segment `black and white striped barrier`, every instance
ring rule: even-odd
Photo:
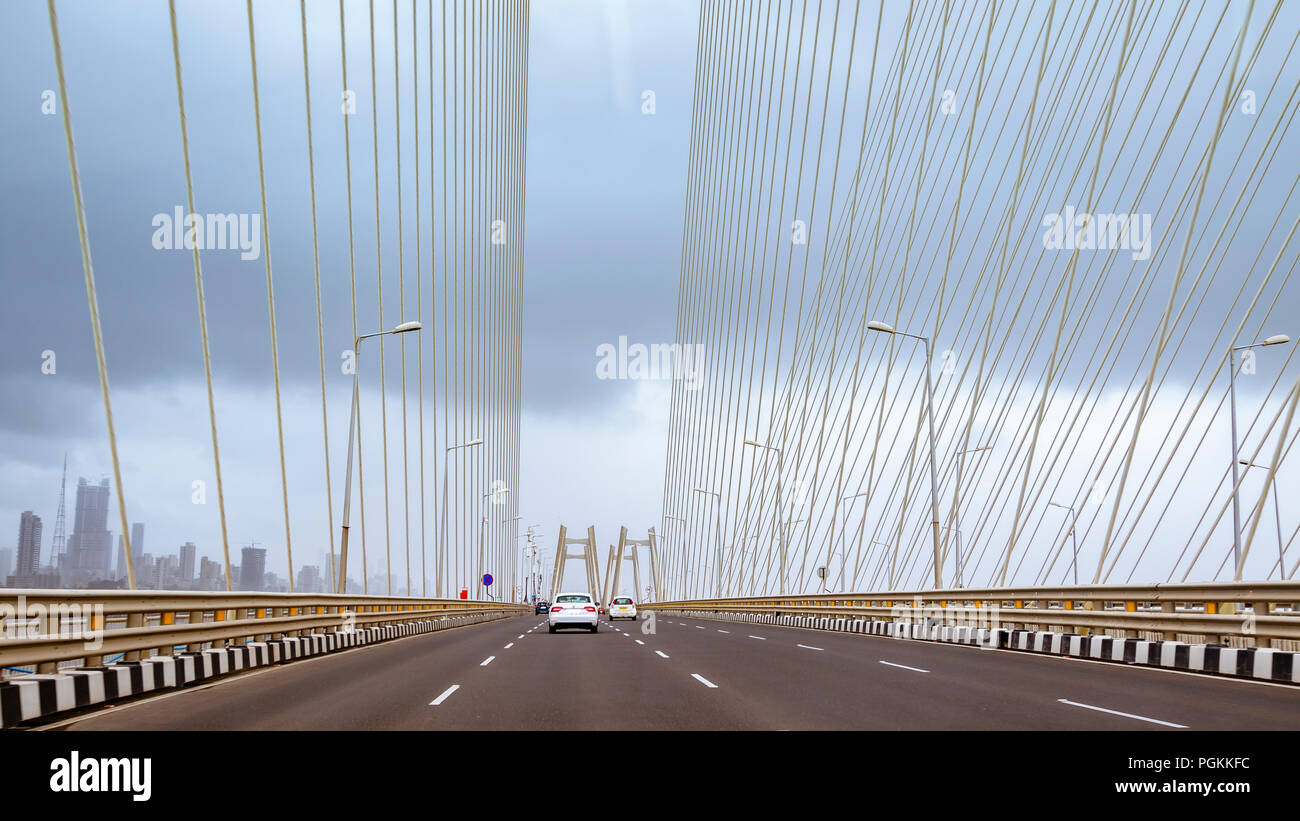
[[[23,722],[122,698],[179,687],[252,668],[266,666],[402,637],[500,618],[475,614],[415,622],[364,627],[353,630],[285,638],[167,656],[158,656],[134,662],[118,662],[100,667],[71,669],[60,673],[27,675],[0,682],[0,728],[7,728]]]
[[[789,615],[679,611],[666,611],[678,616],[817,629],[929,641],[938,641],[1033,652],[1286,683],[1300,684],[1300,653],[1269,648],[1236,648],[1215,644],[1192,644],[1174,641],[1155,641],[1107,636],[915,623],[911,622]]]

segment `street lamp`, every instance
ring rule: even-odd
[[[1233,514],[1234,556],[1234,579],[1239,581],[1241,572],[1241,553],[1239,495],[1237,486],[1239,482],[1238,469],[1239,456],[1236,417],[1235,384],[1235,356],[1236,352],[1258,347],[1262,347],[1288,343],[1291,339],[1285,334],[1277,334],[1258,342],[1246,345],[1229,347],[1230,402],[1232,446],[1232,475],[1233,483],[1232,492]]]
[[[401,323],[388,331],[381,331],[359,336],[354,339],[353,351],[353,388],[350,412],[348,454],[346,465],[345,488],[339,568],[339,576],[336,588],[337,593],[346,593],[346,569],[349,538],[350,508],[350,497],[353,454],[359,403],[359,347],[362,340],[387,334],[398,334],[422,330],[421,322],[415,320]]]
[[[443,520],[445,525],[447,513],[448,491],[448,472],[449,454],[454,450],[479,446],[485,442],[482,438],[476,438],[464,443],[447,446],[445,450],[444,463],[443,489],[442,500]],[[437,578],[437,594],[439,598],[443,595],[443,576],[444,568],[447,562],[445,537],[441,549],[441,560],[438,565]]]
[[[783,470],[783,454],[781,449],[773,446],[746,439],[744,445],[777,452],[778,459],[778,470],[775,501],[776,511],[775,525],[779,530],[778,534],[780,557],[779,595],[786,595],[786,587],[787,545],[784,525],[781,520],[781,482]]]
[[[481,513],[479,526],[477,559],[478,571],[479,599],[482,600],[486,594],[486,586],[483,581],[484,575],[484,556],[483,533],[487,518],[486,513]],[[482,495],[484,504],[489,496],[510,494],[510,489],[505,488],[498,490],[492,490]]]
[[[842,579],[844,570],[844,566],[847,562],[846,543],[847,518],[848,512],[846,507],[841,535],[841,549],[839,552],[842,558],[842,565],[837,580],[837,588],[842,586]],[[840,500],[841,502],[870,495],[866,492],[843,496]]]
[[[936,590],[942,587],[942,570],[940,560],[939,535],[939,522],[937,498],[937,474],[935,462],[935,450],[933,408],[933,391],[930,377],[931,361],[930,342],[927,337],[902,332],[883,322],[873,320],[868,323],[868,329],[888,334],[904,336],[921,341],[924,346],[926,372],[925,376],[929,438],[929,461],[931,484],[931,517],[934,561],[934,581]]]
[[[954,499],[953,517],[955,525],[954,529],[957,535],[955,552],[956,578],[956,587],[961,589],[963,582],[963,571],[961,551],[960,508],[957,495],[957,490],[955,490]],[[958,453],[959,460],[957,476],[961,477],[965,454],[978,452],[993,449],[991,444],[963,450]]]
[[[1073,545],[1073,579],[1076,586],[1079,584],[1078,577],[1077,554],[1077,537],[1075,525],[1076,519],[1076,514],[1073,507],[1049,501],[1049,505],[1064,509],[1070,511],[1071,519],[1070,532]]]
[[[1275,504],[1275,515],[1277,524],[1279,555],[1279,570],[1280,578],[1285,580],[1284,548],[1282,537],[1280,518],[1280,511],[1277,492],[1276,477],[1275,472],[1272,477],[1273,493],[1272,492]],[[1239,461],[1239,464],[1248,467],[1257,467],[1269,469],[1268,465],[1260,465],[1244,459]],[[1269,575],[1271,578],[1271,571]]]
[[[666,519],[678,522],[682,525],[686,524],[687,520],[683,517],[670,514],[664,514]],[[669,581],[674,587],[675,592],[672,594],[675,596],[679,595],[680,591],[675,590],[675,584],[678,577],[675,573]],[[668,537],[665,532],[664,540],[667,541]]]
[[[716,522],[715,539],[715,574],[714,597],[719,599],[721,594],[720,538],[720,526],[721,504],[720,493],[697,487],[693,492],[715,496],[715,518]]]

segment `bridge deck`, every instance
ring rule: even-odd
[[[815,631],[659,617],[654,634],[641,633],[641,624],[602,622],[600,633],[547,633],[544,617],[536,616],[429,634],[260,671],[166,697],[116,707],[75,720],[69,727],[87,730],[156,729],[965,729],[1150,730],[1180,725],[1193,729],[1300,729],[1300,688],[974,648]]]

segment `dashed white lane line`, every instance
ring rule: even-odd
[[[762,640],[767,640],[765,639],[767,638],[758,636],[752,635],[748,635],[749,638],[753,639]]]
[[[693,673],[692,677],[696,679],[706,686],[706,687],[716,689],[717,685],[711,682],[700,675]]]
[[[703,626],[695,625],[696,629],[705,629]]]
[[[511,642],[506,645],[505,645],[504,649],[509,649],[514,646],[514,642]]]
[[[458,684],[453,684],[435,699],[429,703],[429,706],[439,706],[461,686]]]
[[[522,639],[524,636],[524,634],[519,634],[521,635],[517,636],[517,639]],[[532,630],[528,631],[531,632],[531,631]]]
[[[642,645],[644,645],[644,642],[641,640],[635,640],[637,644]]]
[[[491,663],[495,658],[495,656],[490,656],[479,665],[482,667],[484,667]]]
[[[823,651],[824,648],[815,647],[801,644],[797,644],[797,647],[818,651]]]
[[[655,650],[656,654],[665,659],[669,659],[669,656],[661,651]]]
[[[881,660],[880,663],[885,665],[922,673],[928,673],[931,671],[899,664]]]
[[[719,629],[718,632],[720,633],[729,634],[729,631]]]
[[[1188,726],[1142,716],[1095,706],[1071,701],[1061,698],[1058,702],[1068,705],[1124,717],[1155,724],[1175,728],[1186,729]]]

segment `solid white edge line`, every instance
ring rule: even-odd
[[[696,679],[706,686],[706,687],[716,689],[718,686],[696,673],[692,673],[692,677]]]
[[[458,684],[453,684],[440,695],[431,702],[430,701],[429,706],[439,706],[461,686]]]
[[[886,665],[923,673],[929,673],[930,671],[919,668],[911,667],[906,665],[898,664],[882,660],[879,663]]]
[[[484,660],[479,666],[484,667],[491,663],[496,657],[493,655]]]
[[[669,656],[661,651],[657,650],[656,649],[655,653],[663,658],[667,659],[670,657]]]
[[[1076,702],[1061,698],[1058,702],[1069,705],[1096,711],[1175,728],[1188,729],[1187,725],[1183,725],[1109,709]]]

